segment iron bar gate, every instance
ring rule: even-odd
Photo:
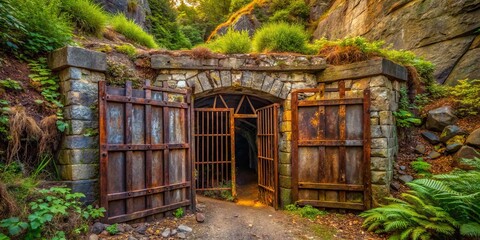
[[[162,217],[164,213],[181,207],[194,206],[194,190],[192,184],[191,147],[191,95],[190,91],[156,87],[150,86],[149,80],[142,89],[132,89],[132,83],[127,81],[125,89],[108,86],[102,80],[99,84],[99,116],[100,138],[100,203],[106,210],[104,221],[108,223],[122,222],[156,216]]]
[[[233,108],[199,108],[194,109],[195,115],[195,120],[194,135],[196,146],[195,159],[196,181],[196,190],[201,191],[231,190],[232,196],[236,196],[235,155],[235,139],[234,112]]]
[[[346,90],[344,81],[340,81],[337,89],[326,89],[323,83],[318,89],[306,89],[293,92],[292,97],[292,182],[293,199],[301,205],[311,205],[319,207],[352,209],[363,210],[370,208],[371,203],[370,182],[370,116],[369,112],[370,100],[370,94],[368,90],[364,91],[363,98],[349,98],[345,97]],[[334,99],[330,97],[335,94]]]
[[[258,179],[259,195],[260,201],[277,209],[278,209],[278,112],[279,104],[273,104],[257,110],[257,136],[258,158]]]

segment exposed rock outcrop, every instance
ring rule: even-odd
[[[348,1],[342,0],[331,0],[331,7],[318,18],[318,24],[314,33],[315,38],[325,37],[330,38],[342,38],[346,36],[363,36],[371,40],[383,40],[392,44],[394,48],[411,50],[431,61],[437,66],[435,76],[439,82],[453,84],[459,79],[468,78],[480,78],[480,72],[478,65],[480,58],[480,42],[477,31],[480,26],[480,0],[460,0],[456,1],[446,0],[386,0],[382,1],[374,0],[365,1],[361,0]],[[326,3],[325,1],[319,0],[314,2]]]
[[[387,44],[392,44],[393,48],[410,50],[432,62],[436,65],[435,77],[439,83],[455,84],[458,79],[480,79],[480,38],[478,29],[480,29],[480,0],[350,0],[306,0],[310,8],[310,21],[313,26],[313,37],[316,39],[324,37],[331,39],[336,39],[348,36],[362,36],[370,40],[385,40]],[[256,19],[265,18],[265,6],[268,6],[269,1],[257,1],[265,4],[255,5],[255,9],[236,13],[229,21],[219,26],[216,32],[221,34],[230,26],[238,30],[246,30],[252,33],[261,25]]]
[[[147,29],[146,17],[150,12],[150,8],[147,0],[94,0],[99,4],[108,12],[113,13],[118,13],[120,12],[125,14],[129,19],[133,19],[134,21],[145,29]]]

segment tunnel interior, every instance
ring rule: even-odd
[[[257,157],[257,121],[255,110],[272,104],[272,101],[249,95],[250,96],[235,94],[222,94],[221,98],[217,95],[209,96],[195,100],[195,108],[226,108],[233,109],[234,113],[234,117],[233,121],[235,134],[234,149],[230,150],[235,153],[235,169],[237,196],[237,200],[247,200],[256,201],[258,197],[258,179],[257,166],[258,162]],[[221,124],[212,124],[211,129],[207,130],[213,133],[218,132],[222,132],[222,130],[215,129],[217,125],[224,126]],[[217,156],[216,150],[209,152],[206,158],[215,159]],[[214,121],[223,121],[226,125],[229,119],[217,119]],[[202,147],[199,151],[208,151],[208,148]],[[225,118],[226,114],[223,114],[221,118]],[[204,157],[206,153],[201,153]],[[229,153],[225,155],[231,156]],[[201,128],[203,126],[196,126]],[[211,173],[214,175],[217,173]]]

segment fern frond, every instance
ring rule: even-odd
[[[480,237],[480,224],[475,222],[470,222],[460,226],[460,233],[462,236],[473,237]]]

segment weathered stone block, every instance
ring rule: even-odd
[[[283,99],[286,99],[290,93],[292,88],[292,84],[290,83],[284,83],[283,87],[279,95],[277,96]]]
[[[273,83],[272,88],[270,90],[270,94],[274,95],[275,96],[279,96],[281,92],[283,87],[283,83],[281,81],[275,80]]]
[[[280,132],[291,132],[292,130],[292,123],[289,121],[285,121],[281,122],[280,128]]]
[[[252,72],[248,71],[244,71],[241,78],[241,86],[249,88],[252,86],[252,82],[254,81]]]
[[[61,165],[67,165],[88,164],[98,164],[99,162],[99,150],[97,149],[66,149],[64,150],[60,150],[59,153],[58,160]]]
[[[91,133],[89,134],[96,132],[98,133],[98,121],[92,121],[74,120],[70,120],[66,122],[69,124],[68,132],[66,133],[73,135],[82,135],[86,133]]]
[[[59,169],[61,178],[65,180],[82,180],[93,179],[98,177],[98,164],[78,164],[76,165],[59,165]]]
[[[382,148],[384,149],[371,149],[371,157],[385,157],[383,158],[389,157],[389,154],[388,149]]]
[[[98,137],[88,137],[80,135],[72,135],[70,136],[66,136],[63,138],[62,147],[64,149],[77,149],[94,148],[98,147]]]
[[[380,125],[392,125],[394,124],[393,115],[391,111],[380,111],[379,113]]]
[[[221,80],[221,85],[224,87],[228,87],[232,85],[232,79],[230,71],[222,71],[220,72]]]
[[[284,139],[281,139],[280,142],[279,146],[279,150],[282,152],[291,152],[291,141],[288,141]]]
[[[284,188],[280,188],[280,203],[281,207],[286,207],[284,206],[288,205],[292,203],[292,197],[291,199],[292,194],[292,190],[290,189]]]
[[[371,174],[371,180],[372,184],[387,184],[387,173],[384,171],[372,171]]]
[[[384,76],[380,75],[379,75],[372,77],[370,81],[370,87],[385,87],[390,89],[392,88],[392,84],[391,80],[390,80]]]
[[[201,60],[192,58],[193,57],[187,56],[183,56],[175,57],[167,55],[153,55],[151,58],[151,67],[154,69],[172,69],[184,67],[185,68],[189,68],[201,66],[202,64]]]
[[[283,152],[279,152],[279,162],[282,164],[291,164],[291,153]]]
[[[291,177],[291,164],[279,164],[279,171],[280,175],[287,176]]]
[[[373,117],[371,118],[370,119],[370,124],[373,125],[379,125],[380,121],[379,123],[379,118]]]
[[[384,157],[371,157],[371,170],[382,171],[386,171],[389,159]]]
[[[375,139],[371,139],[371,148],[374,149],[384,149],[388,148],[388,139],[386,138],[373,138]]]
[[[283,112],[283,118],[282,116],[283,121],[291,121],[292,119],[292,115],[291,110],[288,110]]]
[[[253,89],[260,90],[262,90],[263,83],[265,78],[266,78],[266,73],[258,72],[254,72],[253,77],[252,85],[251,85]]]
[[[203,73],[199,73],[198,76],[197,76],[202,87],[202,90],[205,91],[212,89],[212,84],[208,78],[205,72],[201,72]]]
[[[319,78],[319,82],[339,80],[348,79],[353,79],[378,75],[383,75],[388,77],[405,81],[408,79],[408,72],[406,68],[400,65],[386,59],[373,59],[369,60],[360,62],[332,67],[327,68],[320,74]]]
[[[95,112],[89,107],[80,105],[71,105],[73,106],[68,106],[64,108],[64,113],[65,119],[78,120],[93,120],[95,116]]]
[[[96,200],[98,199],[98,180],[78,180],[76,181],[61,181],[60,183],[65,186],[72,189],[72,192],[81,193],[85,194],[85,198],[82,198],[79,200],[86,204],[91,204]]]
[[[280,174],[279,179],[279,186],[285,188],[291,189],[291,177],[289,176],[281,176]]]
[[[65,106],[78,105],[90,106],[95,105],[98,103],[98,96],[97,92],[83,92],[69,91],[68,93],[64,95],[64,104]]]
[[[97,95],[98,93],[98,84],[90,82],[86,80],[71,80],[61,83],[62,89],[62,91],[64,94],[70,91],[80,92],[83,93],[87,93],[90,95]]]
[[[106,55],[105,53],[89,50],[78,47],[67,46],[63,48],[56,50],[49,55],[48,62],[49,67],[53,70],[59,70],[63,69],[67,67],[75,67],[104,72],[107,68]]]
[[[372,184],[371,188],[372,190],[372,207],[377,207],[379,206],[387,203],[387,201],[385,198],[390,196],[390,190],[389,186],[385,185],[378,185]]]

